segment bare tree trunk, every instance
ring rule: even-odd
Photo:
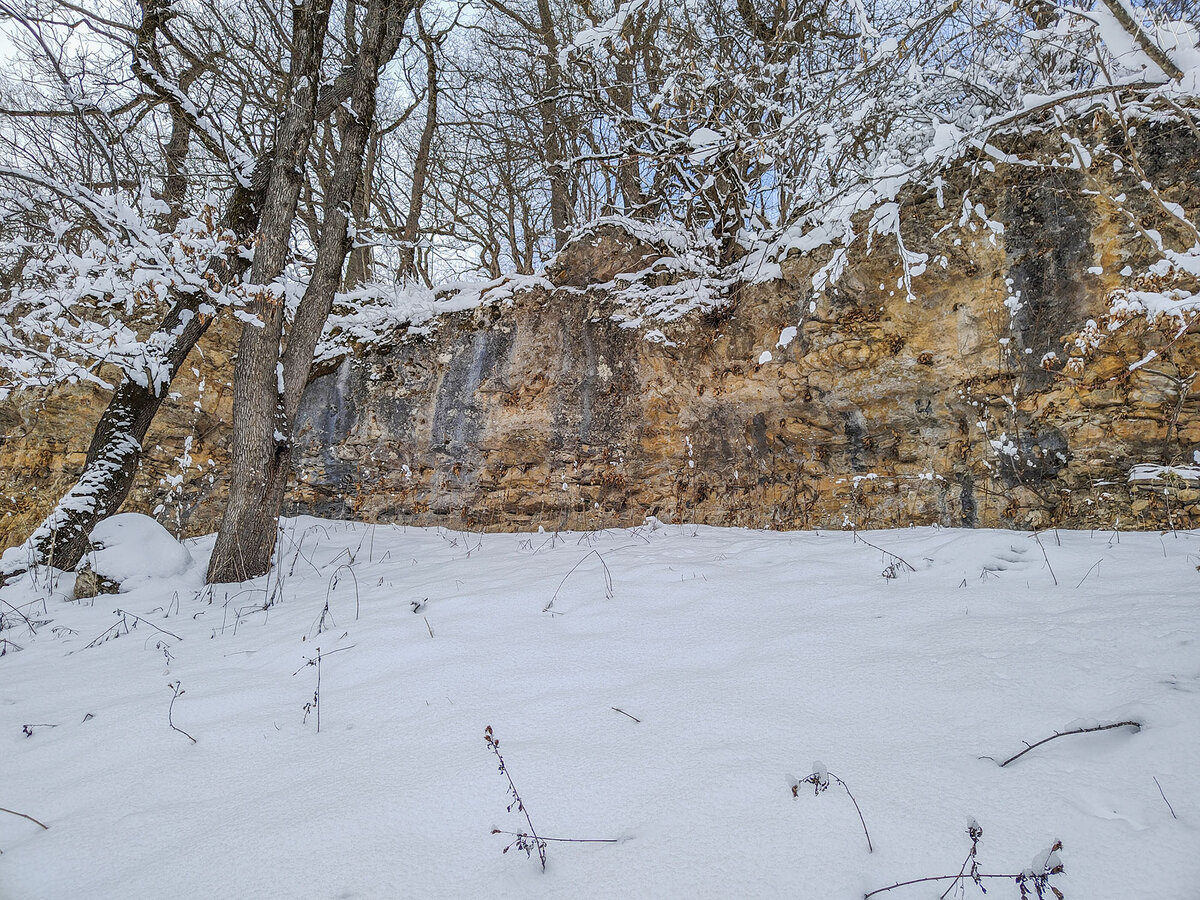
[[[372,187],[380,137],[378,130],[373,130],[368,143],[363,169],[363,175],[356,190],[353,203],[354,221],[356,232],[366,229],[370,218],[372,205]],[[343,281],[343,289],[348,290],[372,280],[374,273],[374,252],[371,244],[352,246]]]
[[[163,149],[166,167],[162,198],[169,205],[169,212],[162,223],[165,230],[173,230],[181,218],[189,181],[185,166],[192,130],[192,119],[175,103],[171,108],[171,134]],[[200,69],[194,67],[183,74],[180,80],[180,89],[185,92],[189,85],[200,73]]]
[[[262,511],[249,507],[258,504],[288,452],[288,438],[280,429],[279,348],[283,333],[286,300],[272,289],[289,258],[291,231],[306,173],[306,156],[315,126],[317,90],[332,0],[309,0],[305,5],[293,7],[293,51],[286,91],[287,111],[279,128],[267,186],[250,280],[259,292],[250,309],[259,321],[243,324],[235,364],[233,390],[233,419],[229,497],[209,568],[209,581],[240,581],[259,574],[257,560],[274,545],[274,530],[268,535],[257,525]]]
[[[559,50],[555,33],[553,13],[548,0],[537,0],[540,30],[539,35],[543,45],[546,80],[539,108],[546,161],[551,191],[550,209],[555,251],[562,249],[569,235],[574,209],[570,188],[570,173],[567,166],[564,127],[559,109],[562,89],[562,76],[558,60]]]
[[[642,186],[640,167],[637,156],[626,151],[626,146],[632,146],[632,137],[628,132],[628,128],[623,122],[618,124],[618,132],[622,139],[622,154],[618,164],[618,185],[621,191],[626,215],[635,216],[642,211],[646,201]],[[621,55],[615,65],[615,83],[609,90],[610,98],[627,122],[633,120],[634,70],[633,58]]]
[[[1130,10],[1122,0],[1101,0],[1121,26],[1138,44],[1141,48],[1169,79],[1174,80],[1182,78],[1183,72],[1164,50],[1152,41],[1141,26],[1133,17]]]
[[[426,61],[426,104],[425,117],[414,165],[407,214],[400,235],[401,241],[399,275],[405,278],[415,277],[417,272],[416,257],[416,242],[420,234],[420,223],[425,195],[425,184],[430,166],[433,138],[438,124],[439,74],[436,52],[437,46],[432,36],[426,31],[418,11],[415,18]]]
[[[262,311],[272,316],[268,328],[244,328],[235,375],[230,495],[208,572],[209,583],[240,581],[267,573],[276,539],[278,518],[291,467],[291,431],[316,348],[338,286],[349,249],[349,207],[362,174],[365,152],[374,121],[379,67],[391,57],[383,57],[388,17],[398,7],[411,9],[413,0],[368,0],[363,36],[357,49],[358,75],[350,90],[351,115],[343,131],[332,180],[325,197],[325,213],[315,266],[287,337],[286,349],[281,349],[283,309],[266,308]]]

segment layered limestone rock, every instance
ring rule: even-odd
[[[1112,296],[1156,258],[1130,218],[1181,243],[1165,210],[1122,200],[1131,175],[1098,166],[1083,174],[1062,158],[1039,167],[981,164],[965,183],[906,199],[902,233],[908,250],[929,254],[926,271],[906,284],[894,241],[853,251],[840,278],[814,296],[813,275],[829,260],[830,248],[787,256],[768,280],[737,285],[723,304],[704,306],[673,321],[638,320],[614,276],[653,267],[663,251],[611,225],[594,231],[559,258],[544,281],[468,311],[440,317],[431,328],[357,351],[311,383],[295,433],[297,481],[289,493],[289,510],[369,520],[480,529],[593,528],[640,523],[647,514],[671,521],[775,528],[888,527],[936,523],[951,526],[1154,528],[1200,524],[1200,486],[1187,468],[1200,448],[1200,399],[1192,388],[1200,363],[1200,340],[1173,319],[1152,323],[1137,317],[1110,331]],[[150,438],[155,447],[128,507],[148,511],[170,499],[159,516],[193,532],[213,529],[219,519],[228,404],[230,335],[215,331]],[[81,390],[47,397],[22,396],[5,407],[0,457],[8,496],[27,500],[79,465],[102,398]],[[1145,165],[1168,199],[1196,210],[1197,166],[1189,136],[1165,128]],[[1131,483],[1130,470],[1143,463],[1177,467]],[[666,270],[642,283],[679,281]],[[199,378],[206,386],[195,409]]]

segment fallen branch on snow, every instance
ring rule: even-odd
[[[994,880],[999,879],[1014,881],[1020,889],[1020,895],[1023,900],[1036,894],[1038,900],[1044,899],[1048,890],[1059,900],[1063,900],[1063,893],[1050,883],[1050,879],[1065,872],[1059,853],[1062,849],[1062,841],[1056,841],[1049,849],[1038,854],[1032,866],[1018,873],[1008,874],[980,873],[978,866],[978,844],[983,834],[983,830],[974,818],[968,820],[967,833],[973,843],[957,875],[928,876],[900,882],[864,894],[864,900],[902,887],[925,883],[949,881],[950,885],[941,896],[943,900],[957,887],[962,890],[967,881],[974,882],[984,894],[988,893],[982,883],[984,879]]]
[[[1095,726],[1079,728],[1061,732],[1056,732],[1050,736],[1033,744],[1026,743],[1026,748],[1004,761],[999,763],[999,767],[1005,767],[1032,750],[1048,742],[1065,736],[1092,733],[1123,727],[1129,727],[1139,732],[1142,727],[1142,723],[1132,720],[1118,722]],[[980,759],[988,759],[996,761],[993,757],[983,755]]]

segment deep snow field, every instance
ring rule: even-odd
[[[1018,874],[1058,840],[1065,871],[1049,881],[1069,898],[1200,898],[1200,535],[919,529],[867,532],[778,533],[658,524],[586,534],[486,535],[303,519],[285,521],[277,568],[268,579],[208,591],[201,585],[212,536],[187,543],[194,562],[178,574],[127,580],[124,593],[71,602],[73,576],[41,574],[0,592],[4,617],[0,663],[0,804],[49,826],[0,812],[0,898],[703,897],[855,898],[903,880],[958,874],[969,849],[968,818],[980,823],[979,872]],[[617,843],[547,843],[545,868],[499,833],[528,828],[483,734],[489,725],[539,835]],[[939,880],[875,895],[893,899],[982,896],[976,885]],[[871,853],[852,800],[836,782],[819,796],[804,782],[816,760],[846,783],[861,808],[875,851]],[[1058,731],[1128,720],[1144,726],[1061,736],[1002,768],[997,763]],[[989,898],[1020,898],[1014,881],[985,880]],[[143,569],[166,571],[147,542]]]

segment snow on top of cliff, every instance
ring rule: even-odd
[[[485,305],[512,301],[516,294],[536,288],[554,288],[543,276],[512,275],[488,281],[467,281],[447,283],[434,290],[424,285],[410,282],[393,285],[372,283],[338,295],[315,355],[317,363],[327,363],[345,356],[353,345],[378,346],[396,342],[406,335],[427,335],[432,333],[438,316],[472,310]]]
[[[567,245],[588,238],[604,227],[618,228],[652,252],[655,258],[640,270],[620,273],[609,280],[580,287],[556,285],[545,274],[507,275],[496,279],[447,282],[433,288],[412,281],[395,285],[371,283],[337,295],[315,357],[318,364],[332,362],[348,354],[353,346],[386,346],[411,336],[426,336],[434,333],[438,316],[513,302],[518,295],[537,290],[564,292],[606,291],[615,309],[611,317],[625,328],[646,328],[644,337],[652,342],[671,343],[654,325],[674,322],[694,311],[711,309],[726,302],[729,289],[742,278],[739,270],[723,271],[710,260],[697,236],[675,227],[610,215],[587,224],[575,233]]]

